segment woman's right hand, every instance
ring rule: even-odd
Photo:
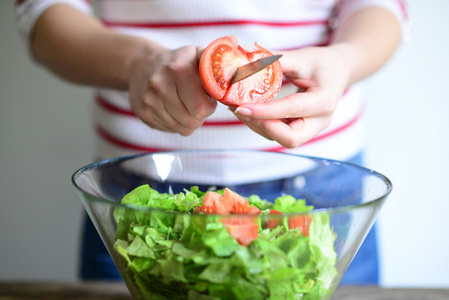
[[[167,132],[179,133],[184,136],[190,135],[203,124],[204,120],[214,112],[217,105],[216,101],[210,98],[204,89],[200,80],[198,69],[200,54],[200,49],[193,46],[187,46],[173,50],[157,47],[152,47],[151,51],[140,55],[131,65],[131,74],[129,84],[129,98],[133,112],[146,124],[154,129]]]

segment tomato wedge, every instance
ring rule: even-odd
[[[224,215],[229,214],[244,214],[257,215],[262,212],[257,207],[253,206],[251,207],[246,198],[243,197],[227,188],[226,187],[222,196],[215,192],[207,192],[203,199],[202,205],[195,208],[193,213],[216,214]],[[241,244],[247,246],[258,236],[259,227],[257,223],[257,218],[253,218],[243,217],[241,218],[237,217],[224,217],[218,220],[223,223],[229,234]]]
[[[250,205],[247,200],[247,199],[236,193],[232,191],[228,188],[225,188],[223,195],[223,205],[228,209],[229,213],[234,214],[260,214],[261,212],[258,208],[254,206],[252,208]],[[256,210],[253,209],[255,208]]]
[[[279,223],[279,220],[274,218],[270,219],[268,219],[267,222],[266,227],[271,229],[277,227]],[[279,211],[273,209],[271,209],[269,215],[282,215],[283,213]]]
[[[202,212],[205,214],[214,214],[212,213],[221,214],[227,214],[228,210],[225,208],[223,204],[221,195],[215,192],[208,192],[203,198],[202,206],[197,206],[194,211],[196,213]]]
[[[236,107],[245,103],[262,103],[272,100],[278,93],[282,84],[282,69],[279,60],[269,66],[255,74],[231,85],[231,81],[238,67],[259,59],[274,54],[255,43],[255,49],[250,49],[244,46],[240,46],[236,37],[233,35],[219,38],[208,45],[202,54],[199,65],[199,73],[203,86],[211,97],[231,107]]]
[[[252,220],[246,219],[222,219],[221,221],[224,225],[230,235],[238,241],[241,245],[248,246],[258,235],[259,227],[257,223],[257,219]]]
[[[312,221],[312,217],[310,216],[292,216],[288,218],[288,228],[290,229],[299,228],[302,232],[304,236],[308,236],[309,234],[309,228]],[[278,225],[279,221],[275,219],[268,219],[266,227],[269,228],[274,228]],[[283,213],[279,211],[272,209],[269,214],[270,215],[283,215]]]
[[[302,232],[304,236],[309,236],[309,228],[312,220],[311,216],[297,216],[293,217],[289,217],[288,224],[288,225],[290,229],[299,228]]]

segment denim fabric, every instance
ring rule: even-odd
[[[378,255],[377,234],[376,225],[374,224],[356,255],[347,270],[340,283],[340,285],[379,285],[379,260]],[[348,162],[360,165],[364,164],[363,154],[359,154]]]
[[[111,258],[89,218],[86,213],[84,224],[81,253],[80,278],[87,280],[120,280],[121,278]],[[340,284],[345,285],[354,285],[367,284],[374,285],[378,284],[379,278],[379,273],[376,234],[376,226],[373,226],[344,276]],[[277,191],[289,184],[289,182],[281,181],[273,181],[268,185],[264,184],[262,191],[260,186],[250,184],[238,188],[229,187],[237,192],[248,195],[253,194],[264,195],[264,198],[271,200],[273,194],[277,194]],[[363,165],[363,156],[361,153],[349,161],[352,163]],[[314,190],[321,189],[320,185],[323,181],[321,176],[321,180],[317,180],[316,186],[310,186],[310,181],[308,181],[308,190]],[[186,186],[186,184],[178,185],[170,185],[175,193],[182,191]],[[340,185],[342,181],[354,180],[342,174],[339,174]],[[205,187],[199,187],[204,189]]]
[[[84,220],[81,245],[81,260],[80,264],[79,277],[84,280],[122,280],[121,276],[101,239],[87,213],[85,213]]]

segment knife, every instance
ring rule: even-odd
[[[262,70],[273,63],[279,59],[283,55],[272,55],[274,56],[265,57],[250,63],[244,65],[237,68],[233,78],[231,82],[231,84],[233,84],[248,77],[253,75]]]

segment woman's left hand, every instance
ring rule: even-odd
[[[273,100],[262,104],[244,104],[238,107],[234,112],[239,119],[254,131],[268,139],[276,141],[286,148],[295,148],[307,142],[329,125],[338,102],[348,84],[349,78],[349,67],[345,65],[338,48],[329,47],[309,47],[296,50],[282,52],[281,63],[284,75],[288,81],[298,87],[298,92],[287,96],[285,98]]]

